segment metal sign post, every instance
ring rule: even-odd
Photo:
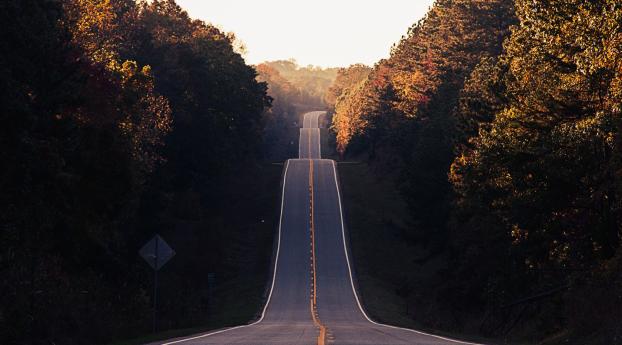
[[[171,259],[175,255],[175,251],[157,234],[140,249],[139,253],[154,270],[153,304],[153,332],[157,332],[157,302],[158,280],[158,270]]]

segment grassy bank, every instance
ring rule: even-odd
[[[131,339],[121,340],[111,343],[115,345],[143,344],[159,340],[183,336],[220,328],[248,323],[257,318],[265,301],[271,268],[271,261],[278,220],[280,193],[279,187],[283,168],[282,164],[263,163],[246,175],[230,193],[216,212],[221,215],[215,220],[179,225],[168,233],[161,234],[178,254],[160,271],[159,278],[160,285],[159,300],[161,319],[160,332],[153,334],[145,330],[144,335]],[[180,288],[178,277],[188,275],[188,270],[204,277],[182,283],[183,294],[175,290]],[[198,259],[195,254],[202,249],[204,253]],[[206,283],[205,278],[209,273],[213,278]]]
[[[452,311],[433,309],[428,305],[425,309],[418,307],[417,300],[425,300],[424,286],[441,282],[441,271],[446,268],[446,261],[442,255],[422,260],[427,253],[425,249],[417,244],[416,240],[408,238],[407,230],[412,224],[405,202],[396,190],[392,181],[388,179],[380,180],[366,163],[352,162],[341,162],[338,167],[341,185],[345,216],[359,291],[365,308],[371,318],[380,322],[429,332],[434,334],[466,338],[479,341],[485,341],[477,337],[460,335],[450,332],[427,328],[424,324],[437,323],[434,319],[451,318]]]

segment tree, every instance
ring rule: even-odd
[[[497,275],[494,294],[505,294],[500,303],[508,303],[519,294],[530,295],[551,287],[570,285],[573,291],[562,296],[562,304],[586,303],[566,315],[568,323],[554,321],[550,327],[569,327],[575,338],[600,329],[604,338],[615,337],[611,330],[618,314],[584,316],[589,305],[621,304],[620,298],[609,295],[606,299],[580,297],[583,284],[592,289],[615,289],[616,262],[620,244],[620,225],[617,157],[619,118],[619,58],[614,58],[610,46],[621,39],[617,23],[622,13],[619,5],[609,1],[585,2],[556,1],[544,3],[517,1],[517,12],[521,23],[513,32],[498,63],[488,68],[490,74],[479,83],[481,72],[470,77],[481,86],[474,92],[464,93],[460,112],[472,122],[463,133],[467,137],[472,136],[465,148],[454,161],[450,177],[458,196],[456,200],[456,216],[462,225],[456,233],[460,264],[466,272],[457,275],[457,281],[467,276],[466,267],[497,256],[499,251],[513,265],[510,277]],[[548,307],[553,320],[561,320],[562,309]],[[489,273],[508,270],[500,263],[488,266]],[[611,270],[602,270],[600,264],[612,261]],[[480,253],[479,257],[469,257],[467,247]]]
[[[401,190],[408,200],[417,223],[416,230],[437,247],[446,241],[446,220],[450,212],[451,186],[446,178],[452,160],[457,123],[453,111],[458,104],[458,98],[466,78],[482,59],[500,54],[502,41],[509,33],[509,26],[515,21],[512,1],[500,0],[466,1],[448,1],[438,1],[423,20],[411,27],[408,32],[391,51],[391,57],[378,63],[363,87],[367,91],[351,93],[360,100],[341,100],[336,104],[367,104],[361,98],[367,98],[373,106],[364,106],[360,109],[341,107],[343,114],[337,113],[333,120],[341,152],[351,142],[363,141],[369,144],[372,159],[385,174],[396,170]],[[360,118],[365,121],[353,121]]]
[[[362,64],[355,64],[345,68],[338,69],[337,75],[333,83],[328,89],[324,98],[327,105],[332,108],[335,107],[338,99],[347,89],[354,87],[366,78],[371,71],[371,68]]]
[[[201,244],[210,243],[227,253],[226,258],[205,257],[205,248],[198,246],[180,249],[208,265],[223,266],[232,276],[241,272],[241,255],[228,251],[227,242],[239,243],[239,238],[257,238],[241,231],[239,225],[215,226],[230,214],[215,206],[235,193],[241,165],[248,176],[256,173],[263,131],[262,114],[270,100],[266,95],[266,85],[255,80],[256,72],[232,49],[233,35],[224,34],[214,27],[191,19],[172,1],[135,2],[130,0],[86,0],[34,1],[2,1],[0,11],[4,29],[0,34],[1,113],[2,119],[0,158],[6,167],[0,177],[0,220],[3,230],[0,235],[0,269],[4,278],[0,284],[0,341],[4,344],[97,344],[139,335],[149,328],[149,272],[136,253],[141,244],[157,230],[173,237],[193,216],[203,221],[195,226],[203,231],[184,233],[186,241]],[[179,311],[162,302],[163,325],[186,327],[205,320],[205,310],[199,308],[206,293],[189,294],[187,290],[204,291],[206,277],[185,266],[183,270],[170,270],[176,276],[170,286]],[[238,204],[240,209],[251,209],[258,205],[245,201]],[[264,271],[263,261],[257,260],[255,271]],[[179,296],[194,296],[181,303]]]
[[[299,96],[298,102],[316,109],[325,107],[324,100],[324,96],[337,75],[338,68],[324,68],[313,66],[302,67],[297,64],[295,60],[279,60],[275,61],[268,61],[261,64],[268,66],[276,70],[280,75],[291,83],[298,90]]]

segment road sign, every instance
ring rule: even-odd
[[[153,269],[157,271],[163,266],[175,255],[175,251],[157,234],[140,249],[139,253],[147,262]]]
[[[158,284],[158,270],[165,264],[175,255],[175,252],[157,233],[153,238],[144,245],[139,251],[139,253],[154,270],[153,308],[153,332],[157,332],[157,306]]]

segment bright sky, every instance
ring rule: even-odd
[[[246,63],[254,64],[268,60],[295,58],[300,65],[312,64],[325,67],[334,66],[347,66],[354,63],[363,63],[371,65],[380,59],[388,56],[391,45],[399,40],[411,25],[423,17],[435,0],[249,0],[177,0],[178,4],[189,12],[190,16],[213,24],[227,32],[234,32],[247,48]]]

